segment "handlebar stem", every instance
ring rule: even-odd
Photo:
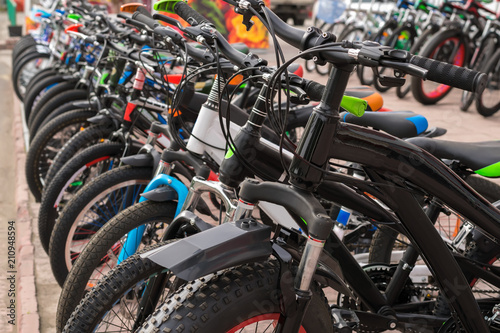
[[[323,170],[327,169],[330,153],[329,148],[329,144],[335,137],[339,115],[339,110],[341,101],[349,80],[350,74],[354,70],[354,65],[347,65],[342,67],[334,67],[331,72],[323,96],[319,105],[315,107],[308,121],[303,137],[296,150],[298,157],[294,156],[290,168],[290,183],[297,187],[308,190],[313,190],[322,182],[324,175]]]

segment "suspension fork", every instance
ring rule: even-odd
[[[311,220],[306,225],[308,228],[308,238],[298,268],[293,284],[281,280],[280,285],[284,288],[285,306],[284,315],[281,315],[276,328],[276,332],[299,332],[305,313],[312,297],[312,293],[310,288],[316,269],[318,265],[320,256],[326,241],[315,235],[328,235],[333,226],[333,222],[321,209],[316,214],[306,215],[306,218]],[[234,216],[234,220],[247,218],[251,216],[255,206],[253,200],[259,197],[252,189],[252,185],[258,185],[260,181],[247,179],[243,185],[240,194],[240,198]],[[300,193],[292,192],[282,192],[278,189],[272,196],[287,193],[291,195],[290,199],[300,205],[313,200],[310,193],[302,192],[303,198]],[[294,292],[295,299],[291,301],[289,295],[293,293],[289,290],[293,288]],[[282,273],[286,274],[287,266],[282,262]],[[312,202],[310,207],[307,203],[305,207],[315,210]],[[266,197],[260,197],[261,201],[266,201]]]
[[[235,213],[237,211],[237,207],[235,203],[238,200],[236,194],[235,189],[218,182],[206,180],[202,177],[196,176],[192,179],[189,190],[181,210],[194,212],[201,197],[201,194],[205,192],[209,192],[218,196],[221,200],[226,209],[226,212],[222,223],[228,222],[232,220],[237,220]]]

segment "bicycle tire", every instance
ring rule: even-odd
[[[74,332],[83,333],[100,331],[101,323],[109,316],[115,314],[118,316],[122,315],[118,320],[121,330],[133,332],[133,326],[136,319],[130,316],[136,308],[127,308],[132,297],[138,300],[141,298],[143,287],[147,285],[151,278],[163,273],[167,270],[146,258],[141,258],[140,254],[151,250],[176,240],[172,240],[152,245],[128,258],[121,264],[108,273],[93,289],[88,292],[71,315],[63,330],[66,333]],[[119,307],[120,311],[112,310],[116,307]],[[123,311],[124,306],[128,309]],[[155,308],[155,304],[151,304]]]
[[[96,144],[101,143],[110,136],[115,129],[113,126],[99,125],[91,125],[72,136],[69,141],[65,143],[63,147],[58,152],[48,170],[45,179],[45,184],[49,185],[53,178],[65,164],[68,161],[79,152],[86,148]],[[45,187],[42,193],[44,196]]]
[[[450,56],[446,52],[451,50],[453,45],[458,45],[458,49],[457,53],[452,61],[453,65],[462,66],[466,64],[468,57],[468,48],[465,44],[462,38],[462,32],[455,29],[445,30],[433,36],[423,48],[419,55],[423,57],[440,60],[440,61],[449,62],[448,59],[443,59],[442,57]],[[430,105],[435,104],[447,96],[453,88],[451,87],[440,83],[435,89],[428,91],[424,86],[424,79],[417,77],[411,77],[411,88],[414,98],[419,102],[425,105]]]
[[[47,196],[43,198],[40,207],[40,212],[44,209],[48,210],[47,215],[52,214],[51,219],[46,222],[54,226],[50,238],[49,250],[51,267],[57,281],[62,285],[72,265],[67,259],[75,260],[79,253],[73,251],[70,243],[76,242],[78,249],[108,221],[122,210],[138,202],[140,195],[153,176],[153,167],[137,168],[126,166],[106,172],[87,184],[86,188],[92,188],[82,193],[78,193],[79,200],[70,201],[63,209],[64,215],[55,223],[58,211],[53,207],[61,192],[65,190],[67,182],[62,178],[58,179],[63,182],[56,183],[56,178],[50,187],[52,192],[47,191]]]
[[[474,64],[471,64],[473,69],[477,71],[483,72],[483,69],[489,60],[489,56],[495,52],[496,48],[496,34],[495,37],[489,37],[483,41],[482,41]],[[466,112],[472,104],[476,98],[476,94],[465,90],[462,93],[460,101],[460,110]]]
[[[29,117],[26,119],[28,130],[33,120],[36,116],[39,110],[48,102],[55,96],[65,91],[69,90],[74,89],[75,82],[66,82],[60,81],[57,85],[53,86],[48,89],[41,95],[36,104],[33,105],[28,114]]]
[[[77,102],[86,102],[88,99],[88,95],[87,90],[75,89],[73,90],[69,90],[55,96],[39,109],[29,128],[30,133],[30,137],[35,136],[38,130],[49,121],[55,117],[63,113],[72,111],[76,109],[83,109],[80,107],[75,108],[74,103]],[[93,110],[89,108],[85,110],[97,112],[97,110]]]
[[[95,269],[101,265],[102,260],[114,246],[118,242],[130,231],[144,224],[156,221],[171,221],[175,214],[176,206],[176,202],[161,202],[145,201],[122,211],[104,225],[90,241],[86,247],[80,254],[67,277],[62,290],[58,305],[56,321],[56,327],[58,331],[62,330],[66,321],[70,318],[72,312],[79,303],[83,296],[88,285],[95,282],[92,278]]]
[[[485,117],[489,117],[493,115],[500,110],[500,91],[500,50],[497,50],[495,53],[487,63],[484,68],[484,72],[488,75],[488,83],[486,88],[481,94],[477,96],[476,101],[476,108],[479,114]],[[486,105],[485,100],[487,96],[485,94],[496,96],[497,103],[493,105],[492,104]]]
[[[19,58],[18,57],[24,50],[36,45],[37,43],[33,36],[29,34],[23,36],[17,41],[12,50],[12,63],[14,64],[15,60]]]
[[[24,104],[25,119],[28,120],[32,109],[38,102],[45,93],[51,88],[60,83],[64,81],[64,76],[60,75],[53,71],[48,71],[42,70],[34,76],[32,80],[26,89],[26,92],[23,104]]]
[[[322,65],[315,64],[316,66],[315,65],[316,72],[320,75],[324,76],[329,74],[333,66],[331,64],[327,63],[328,64]]]
[[[47,67],[49,62],[43,60],[49,60],[51,57],[51,55],[47,53],[42,53],[36,52],[34,53],[30,52],[19,59],[19,61],[13,66],[12,79],[14,91],[19,99],[23,102],[26,87],[33,76],[39,71]]]
[[[73,89],[60,92],[59,94],[55,95],[49,100],[38,108],[35,113],[31,114],[30,121],[28,126],[30,137],[34,137],[44,121],[49,118],[50,114],[60,107],[68,103],[71,103],[75,101],[86,101],[88,96],[87,90],[77,89]],[[62,84],[54,87],[54,90],[59,90],[58,87],[61,86],[65,86]]]
[[[114,161],[118,159],[123,155],[125,144],[116,142],[106,142],[87,148],[69,160],[58,173],[51,182],[51,190],[47,189],[46,194],[61,196],[60,198],[56,197],[55,204],[60,205],[64,194],[63,189],[71,189],[71,194],[74,195],[81,189],[88,179],[95,175],[94,172],[100,173],[99,169],[105,164],[105,169],[113,168]],[[50,254],[50,242],[51,236],[54,226],[54,219],[45,218],[39,219],[38,224],[39,236],[41,244],[48,254]],[[44,218],[47,212],[41,212]],[[54,191],[58,192],[55,195]],[[46,207],[46,202],[43,207]]]
[[[44,184],[43,181],[49,166],[57,151],[62,148],[63,144],[82,127],[89,126],[87,119],[95,115],[95,112],[82,110],[66,113],[54,119],[41,129],[31,143],[26,159],[25,173],[28,186],[36,201],[40,202]],[[74,129],[76,126],[77,130]]]
[[[390,264],[391,260],[391,255],[398,233],[392,229],[387,227],[381,226],[374,234],[370,248],[369,255],[369,263],[377,263]],[[497,184],[483,177],[472,175],[466,178],[467,183],[480,194],[486,198],[489,202],[494,202],[500,199],[500,185]]]
[[[143,333],[152,331],[173,332],[184,330],[188,332],[196,330],[213,333],[224,332],[234,332],[258,318],[277,320],[282,310],[282,293],[279,287],[279,267],[276,261],[269,260],[264,262],[248,264],[226,270],[220,274],[216,274],[208,281],[197,280],[188,284],[177,293],[169,298],[147,321],[138,332]],[[312,298],[306,311],[302,325],[306,332],[333,332],[333,323],[328,304],[322,290],[313,282],[311,286]],[[265,308],[261,304],[266,304]]]

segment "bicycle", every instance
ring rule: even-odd
[[[242,270],[238,268],[206,277],[204,284],[196,282],[186,286],[188,293],[179,292],[160,308],[143,327],[142,332],[152,327],[175,329],[181,323],[185,329],[195,325],[211,331],[238,329],[255,321],[249,318],[262,313],[256,320],[270,319],[276,322],[277,330],[299,331],[307,302],[314,308],[315,319],[302,322],[308,330],[319,330],[318,326],[352,329],[361,323],[377,330],[400,327],[412,327],[405,316],[387,308],[387,301],[363,270],[353,261],[351,256],[331,232],[332,224],[323,208],[309,192],[322,180],[329,155],[338,158],[362,163],[376,181],[378,196],[385,194],[383,199],[398,215],[405,230],[416,243],[434,271],[438,284],[453,278],[462,288],[460,294],[453,288],[441,288],[456,312],[459,323],[452,318],[445,323],[446,330],[459,326],[469,332],[487,331],[488,327],[459,267],[411,193],[412,189],[401,187],[400,177],[434,194],[465,215],[494,237],[500,234],[495,223],[500,217],[500,212],[466,187],[461,179],[435,159],[411,145],[383,135],[337,123],[337,119],[322,116],[337,109],[339,100],[334,98],[340,87],[345,87],[349,73],[357,62],[367,63],[365,49],[371,46],[353,43],[345,43],[352,55],[343,52],[342,44],[328,46],[328,61],[343,63],[342,69],[331,71],[329,84],[336,83],[334,90],[325,89],[324,107],[317,109],[297,150],[302,159],[292,159],[290,170],[292,187],[268,182],[245,181],[240,190],[240,203],[235,213],[236,224],[225,224],[190,237],[188,242],[195,244],[195,252],[201,251],[205,256],[206,269],[198,265],[191,269],[198,260],[186,252],[181,258],[164,255],[161,250],[152,251],[147,257],[167,267],[180,278],[188,280],[248,261],[252,261],[272,254],[279,260],[255,265],[248,264],[242,267],[253,272],[253,268],[262,270],[261,277],[245,283],[253,292],[234,296],[224,293],[235,288],[234,280]],[[270,229],[248,219],[256,201],[268,201],[282,205],[296,216],[295,221],[308,236],[304,251],[297,255],[298,264],[295,287],[290,278],[284,278],[293,272],[290,267],[295,252],[290,230],[277,238],[274,247],[269,241]],[[342,262],[341,274],[350,282],[348,287],[344,285],[344,292],[349,294],[352,287],[367,309],[373,310],[368,316],[363,309],[331,309],[321,303],[321,293],[312,282],[319,262],[320,277],[331,276],[337,287],[340,279],[328,272],[338,266],[327,263],[331,256]],[[214,299],[206,299],[209,308],[217,307],[214,315],[209,315],[204,322],[198,321],[205,312],[197,306],[200,298],[190,298],[193,294],[201,296],[201,286],[208,284],[221,298],[230,300],[232,312],[223,302],[219,303]],[[291,28],[273,17],[272,13],[263,8],[278,35],[299,47],[304,33]],[[404,65],[407,57],[390,57],[390,53],[385,53],[386,59],[375,60],[371,56],[372,65],[387,65],[420,77],[426,73]],[[470,74],[468,82],[449,82],[456,78],[448,77],[445,83],[481,90],[485,83],[485,77],[466,70],[457,70]],[[365,191],[374,192],[372,186],[341,175],[328,174],[326,180],[348,182]],[[311,131],[323,142],[334,142],[330,155],[329,149],[312,149],[305,144]],[[284,308],[270,307],[270,313],[248,305],[265,301],[268,305],[277,304],[272,289],[284,297]],[[403,166],[412,172],[400,174],[395,178],[387,178],[378,172],[382,165],[387,172],[394,172]],[[225,247],[229,245],[238,256],[222,257],[215,255],[220,249],[218,245]],[[442,318],[428,318],[420,326],[439,327],[443,324]],[[166,253],[184,246],[181,240],[163,248]],[[196,241],[209,238],[214,241],[209,249]],[[414,56],[412,62],[422,65],[434,63]],[[178,11],[187,18],[197,15],[184,8]],[[186,310],[196,315],[192,320],[183,320]],[[414,165],[407,160],[411,156],[418,157],[420,164]],[[439,71],[427,74],[429,79],[438,79]],[[389,150],[403,159],[388,157]],[[324,245],[329,254],[320,258]],[[343,146],[344,142],[356,142],[360,144]],[[476,209],[467,204],[467,200],[473,200]],[[392,142],[381,149],[379,143]],[[384,294],[392,294],[390,284]],[[221,180],[224,176],[224,163],[221,167]],[[443,69],[452,69],[449,65],[441,65]],[[286,255],[283,247],[292,252]],[[317,161],[312,168],[311,160]],[[495,325],[494,318],[489,323]]]

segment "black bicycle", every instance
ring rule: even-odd
[[[312,95],[322,92],[322,102],[314,112],[289,167],[290,186],[272,182],[244,181],[239,194],[240,202],[235,213],[234,221],[190,237],[188,243],[181,240],[145,255],[153,261],[169,269],[177,276],[188,281],[204,276],[204,280],[191,282],[163,304],[140,330],[145,332],[152,327],[165,330],[197,328],[204,331],[233,331],[265,321],[278,332],[298,331],[301,327],[309,332],[361,329],[376,331],[399,328],[421,331],[435,329],[450,332],[460,329],[470,332],[496,331],[495,314],[486,321],[461,269],[472,269],[473,263],[452,255],[430,221],[419,200],[422,194],[437,197],[472,221],[495,240],[500,236],[500,212],[467,186],[462,180],[441,162],[422,149],[390,136],[338,122],[339,95],[345,90],[351,71],[356,64],[391,67],[400,72],[479,92],[485,86],[485,75],[372,44],[343,42],[326,44],[313,50],[335,65],[325,89],[312,83],[305,91]],[[343,184],[360,194],[367,193],[381,201],[395,213],[386,223],[409,237],[433,271],[438,285],[454,311],[450,317],[441,317],[406,309],[407,304],[399,306],[397,300],[404,285],[398,277],[410,268],[402,264],[383,292],[354,260],[349,252],[332,231],[333,222],[312,192],[319,192],[327,184],[334,188]],[[295,219],[297,230],[284,228],[271,236],[271,228],[250,218],[253,208],[260,200],[284,206]],[[303,50],[316,46],[318,32],[313,29],[304,32],[288,26],[266,9],[261,12],[280,38]],[[371,182],[332,172],[329,167],[330,158],[352,161],[362,165]],[[251,114],[252,124],[248,124],[235,140],[234,151],[258,132],[259,121],[265,117]],[[234,172],[236,160],[229,158],[221,167],[221,181],[229,186],[241,175]],[[320,287],[326,285],[338,290],[346,301],[330,308],[326,303]],[[175,7],[181,16],[204,22],[180,2]],[[243,2],[239,8],[244,13],[259,14],[260,4],[247,5]],[[487,166],[498,162],[498,158],[477,152]],[[265,155],[265,147],[259,147],[259,152]],[[221,250],[231,248],[230,254]],[[226,267],[237,267],[220,272]]]

